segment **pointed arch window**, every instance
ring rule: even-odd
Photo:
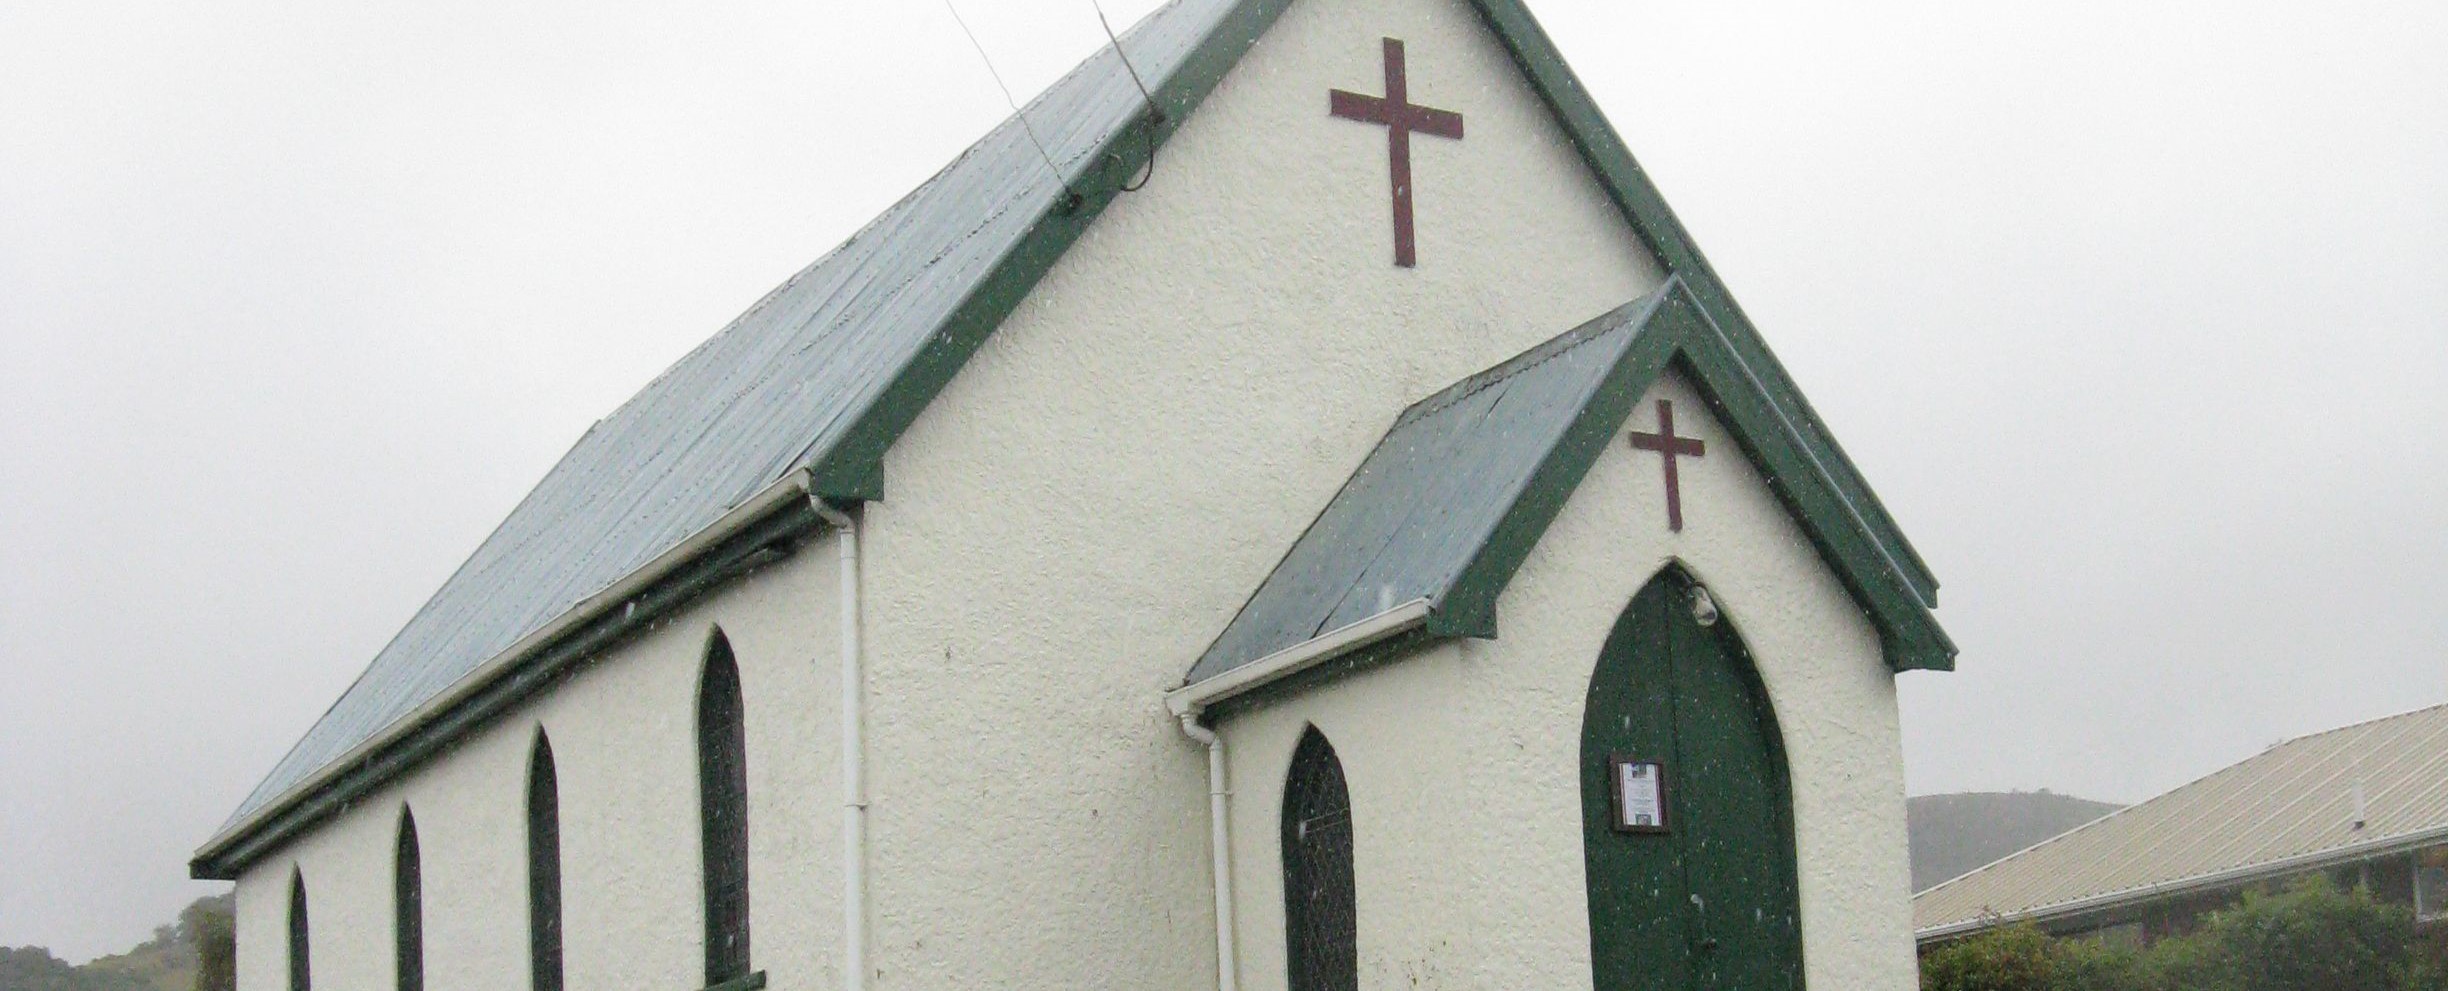
[[[1283,804],[1282,838],[1288,977],[1290,991],[1357,991],[1355,880],[1353,870],[1353,833],[1348,792],[1342,767],[1330,742],[1313,726],[1300,740],[1288,771]]]
[[[423,971],[421,855],[416,826],[412,811],[403,807],[398,827],[394,861],[395,957],[396,988],[400,991],[423,991]]]
[[[531,988],[535,991],[563,991],[563,968],[560,852],[558,818],[557,772],[548,736],[539,728],[531,753],[526,794]]]
[[[288,917],[288,966],[290,991],[311,991],[311,979],[308,943],[309,935],[307,894],[302,877],[302,871],[294,871],[293,875]]]
[[[743,699],[736,663],[726,638],[716,629],[708,648],[698,697],[697,718],[703,860],[706,981],[710,987],[749,975],[749,901],[747,800]]]

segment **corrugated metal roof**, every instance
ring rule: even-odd
[[[797,274],[592,427],[402,630],[233,813],[230,824],[245,819],[560,615],[671,549],[777,481],[824,458],[1038,219],[1066,192],[1014,116],[839,247]],[[1119,58],[1107,47],[1030,102],[1022,113],[1068,177],[1086,173],[1097,150],[1145,113],[1144,99]],[[1235,0],[1178,0],[1146,18],[1123,39],[1132,62],[1152,86],[1169,77],[1232,12]]]
[[[1990,917],[2047,916],[2052,908],[2097,905],[2191,881],[2301,862],[2327,852],[2379,845],[2448,828],[2448,706],[2438,706],[2287,741],[2237,764],[1927,890],[1914,898],[1916,931],[1938,930]],[[2365,827],[2353,829],[2358,784],[2363,794]]]
[[[1538,473],[1679,286],[1671,280],[1657,291],[1437,393],[1407,409],[1188,674],[1186,683],[1196,683],[1418,598],[1437,607],[1517,506]]]

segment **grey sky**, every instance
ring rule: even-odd
[[[126,947],[207,886],[184,881],[183,859],[592,419],[946,161],[1007,111],[949,17],[934,3],[648,4],[101,0],[0,6],[0,654],[0,945],[43,943],[75,959]],[[2448,58],[2448,6],[2437,3],[1810,3],[1533,0],[1533,5],[1737,294],[1946,583],[1940,617],[1964,648],[1960,672],[1903,679],[1910,781],[1915,792],[2043,787],[2121,801],[2143,798],[2288,736],[2448,699]],[[1103,40],[1086,0],[966,0],[966,14],[1015,90],[1031,94]],[[1119,22],[1155,0],[1111,0]]]

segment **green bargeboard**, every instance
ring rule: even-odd
[[[1694,583],[1672,568],[1643,588],[1612,631],[1596,667],[1586,703],[1581,761],[1594,988],[1603,991],[1790,991],[1802,987],[1791,802],[1779,734],[1747,654],[1727,619],[1704,628],[1694,615]],[[1617,756],[1664,763],[1666,833],[1628,833],[1615,830],[1610,760]]]

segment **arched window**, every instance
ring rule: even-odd
[[[1282,846],[1289,987],[1292,991],[1357,991],[1355,888],[1350,804],[1344,774],[1332,745],[1312,726],[1299,741],[1287,775],[1282,814]]]
[[[423,963],[420,848],[413,812],[404,806],[398,827],[395,854],[395,971],[397,991],[422,991]]]
[[[531,981],[532,991],[561,991],[563,986],[560,854],[558,820],[557,773],[548,736],[539,728],[531,753],[526,795]]]
[[[747,801],[743,699],[737,668],[726,638],[717,629],[708,648],[698,699],[697,718],[705,908],[706,981],[711,986],[749,974],[749,905]]]
[[[307,895],[301,872],[294,871],[288,918],[288,944],[289,986],[292,991],[311,991],[311,983],[308,938],[309,931],[308,922]]]

